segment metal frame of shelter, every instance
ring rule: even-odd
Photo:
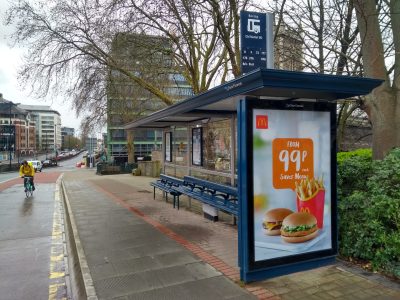
[[[230,170],[231,184],[234,185],[237,175],[237,180],[240,206],[238,231],[239,237],[238,254],[241,279],[247,282],[317,267],[325,264],[332,263],[337,252],[336,195],[336,162],[335,155],[336,151],[335,136],[336,121],[334,101],[368,94],[383,82],[376,79],[297,72],[269,69],[258,69],[252,72],[176,104],[125,125],[125,130],[133,130],[137,128],[148,128],[161,129],[165,131],[178,126],[190,127],[220,118],[231,119],[231,166]],[[319,251],[270,260],[256,261],[254,257],[253,209],[251,189],[253,173],[249,172],[252,156],[250,152],[252,141],[250,135],[252,131],[251,127],[251,110],[258,107],[265,108],[274,108],[274,102],[279,109],[284,107],[297,111],[299,106],[311,107],[308,103],[313,103],[313,109],[328,112],[331,129],[331,144],[330,148],[332,168],[332,208],[331,213],[332,223],[330,248],[323,251]],[[188,157],[192,157],[192,151],[190,135],[188,130]],[[235,174],[235,149],[236,143],[238,147],[237,158],[238,174]],[[192,159],[188,159],[188,165],[187,172],[190,173]],[[237,133],[236,137],[235,124],[237,119]],[[165,137],[162,144],[165,149]]]

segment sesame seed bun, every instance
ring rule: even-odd
[[[285,208],[276,208],[270,210],[265,213],[264,217],[263,226],[265,234],[274,236],[275,235],[280,235],[280,230],[283,219],[294,212],[289,209]]]
[[[293,211],[289,209],[285,208],[276,208],[267,211],[264,216],[264,220],[269,222],[273,222],[282,221],[289,215],[293,213]]]

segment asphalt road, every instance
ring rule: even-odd
[[[66,277],[68,263],[65,254],[65,238],[63,234],[63,214],[61,199],[56,182],[62,173],[77,169],[75,164],[83,158],[79,156],[62,162],[59,166],[44,169],[35,175],[35,182],[36,190],[31,198],[26,198],[23,188],[23,181],[19,178],[18,172],[0,173],[0,300],[35,299],[68,299],[68,277]]]
[[[63,172],[70,171],[76,169],[76,163],[82,160],[82,154],[67,160],[59,162],[59,165],[55,167],[44,168],[42,169],[42,173],[55,172],[55,171],[59,172]],[[0,173],[0,183],[3,183],[11,179],[14,179],[19,177],[19,176],[18,172],[14,171],[15,172],[6,172]]]
[[[65,265],[63,252],[64,248],[61,234],[62,214],[60,197],[55,193],[56,187],[56,179],[62,174],[57,172],[41,174],[35,177],[36,190],[31,198],[26,198],[21,179],[11,180],[0,186],[0,288],[1,299],[50,299],[49,295],[53,293],[66,295],[67,291],[65,280]]]

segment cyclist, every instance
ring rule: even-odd
[[[33,165],[25,160],[24,160],[20,168],[19,173],[22,179],[23,177],[24,179],[24,187],[26,186],[26,182],[27,178],[24,178],[24,176],[31,177],[32,188],[33,192],[35,190],[34,181],[34,175],[35,173]]]

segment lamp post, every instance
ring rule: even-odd
[[[18,167],[20,163],[21,147],[21,122],[19,119],[18,134],[18,142],[17,151],[18,163]]]
[[[46,145],[45,143],[46,147],[46,161],[48,159],[48,155],[47,157],[48,153],[48,144],[47,131],[45,133],[46,141]]]
[[[12,120],[11,115],[12,102],[10,100],[9,105],[9,136],[8,140],[9,156],[9,170],[11,170],[12,161],[11,154],[12,154],[11,147],[11,124]]]
[[[54,124],[54,154],[56,157],[57,149],[56,134],[56,126],[58,125]]]

